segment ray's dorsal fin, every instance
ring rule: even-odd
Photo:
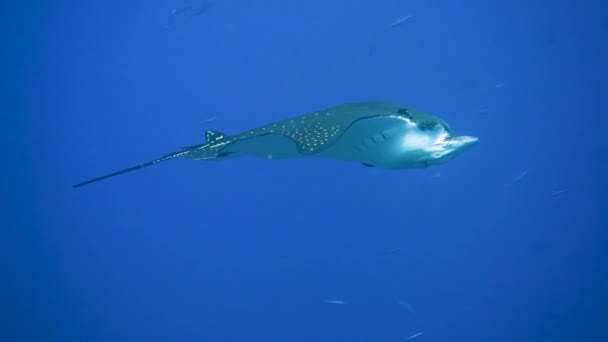
[[[167,154],[160,158],[147,162],[119,171],[102,176],[71,186],[74,188],[77,188],[88,184],[109,178],[122,174],[137,170],[146,167],[165,161],[185,156],[190,153],[189,149],[184,151],[176,152]]]
[[[207,130],[205,133],[206,144],[207,143],[214,143],[219,141],[226,137],[226,134],[223,133],[219,131],[211,130]]]
[[[206,130],[205,133],[205,143],[201,144],[194,145],[181,147],[182,152],[183,151],[192,150],[198,148],[205,145],[212,144],[219,142],[224,139],[227,135],[219,131],[211,130]]]

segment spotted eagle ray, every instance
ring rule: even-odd
[[[210,161],[219,161],[242,156],[254,156],[269,159],[284,159],[306,157],[321,157],[360,163],[369,167],[380,167],[390,169],[422,168],[446,162],[475,144],[479,138],[471,136],[457,136],[443,120],[428,114],[394,103],[376,101],[346,104],[320,110],[269,124],[234,135],[230,135],[214,130],[205,131],[205,143],[183,148],[179,151],[167,154],[160,158],[74,185],[78,187],[166,161],[182,157],[193,160]]]

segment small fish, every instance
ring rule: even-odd
[[[386,256],[398,253],[402,250],[400,249],[402,248],[396,247],[387,250],[380,254],[380,256]]]
[[[172,26],[168,25],[164,25],[164,28],[170,32],[171,32],[177,36],[178,35],[180,35],[180,32],[176,31]]]
[[[216,116],[212,116],[200,122],[199,124],[204,124],[215,121],[217,118]]]
[[[190,5],[184,5],[186,6],[177,7],[172,10],[172,14],[175,15],[179,15],[187,12],[191,10],[192,6]]]
[[[189,14],[194,15],[199,15],[203,14],[208,10],[215,4],[211,2],[202,2],[204,3],[195,4],[191,4],[180,6],[182,7],[177,7],[172,10],[172,14],[175,15]]]
[[[376,50],[376,46],[380,43],[380,39],[379,35],[383,34],[382,32],[394,29],[399,26],[403,24],[413,16],[411,15],[407,15],[396,19],[389,25],[385,26],[380,29],[383,31],[375,33],[372,37],[368,51],[368,55],[371,56],[374,52]]]
[[[511,182],[511,184],[515,184],[521,182],[528,174],[528,170],[525,170],[517,177]]]
[[[424,332],[419,332],[417,333],[416,333],[412,335],[405,339],[405,341],[411,340],[420,336],[423,335]]]
[[[332,304],[341,305],[345,304],[345,300],[344,302],[343,300],[334,298],[335,299],[329,299],[324,301],[327,303]]]
[[[551,196],[553,197],[557,197],[567,192],[567,189],[563,189],[559,190],[556,190],[551,192]]]
[[[414,312],[414,308],[407,302],[399,299],[398,298],[396,303],[405,308],[410,312]]]
[[[406,15],[398,18],[393,22],[390,25],[391,28],[394,28],[403,24],[413,16],[411,15]]]

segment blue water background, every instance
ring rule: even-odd
[[[172,0],[130,1],[18,1],[3,6],[2,140],[2,206],[0,216],[0,341],[401,341],[421,331],[418,341],[608,341],[608,241],[605,122],[606,109],[607,11],[603,1],[488,1],[218,0],[202,14],[171,12],[188,4]],[[321,159],[274,161],[246,158],[217,163],[176,160],[79,189],[70,188],[74,183],[146,161],[183,146],[202,142],[204,129],[218,129],[230,134],[276,120],[346,102],[377,99],[394,101],[439,115],[458,132],[480,137],[479,145],[450,163],[423,170],[392,171]],[[412,17],[394,28],[390,24],[407,14]]]

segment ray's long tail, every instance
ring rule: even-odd
[[[125,169],[112,173],[105,175],[92,179],[76,184],[71,187],[76,188],[86,185],[102,180],[133,171],[146,167],[150,166],[169,160],[181,157],[188,155],[192,151],[188,150],[170,153],[160,158],[147,162]]]

